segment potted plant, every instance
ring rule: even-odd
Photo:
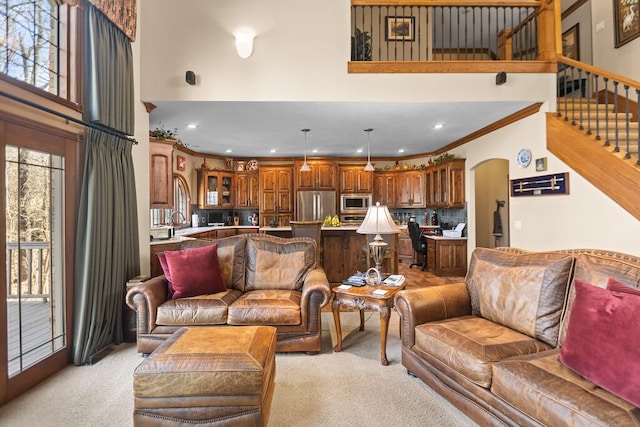
[[[175,145],[183,146],[186,147],[187,145],[183,142],[181,140],[178,136],[178,132],[177,128],[170,130],[165,129],[163,124],[161,122],[159,127],[149,131],[149,136],[161,140],[170,140],[175,141]]]
[[[356,27],[353,36],[351,36],[351,61],[372,61],[372,56],[371,37],[367,31],[362,31]]]

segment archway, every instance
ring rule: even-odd
[[[509,161],[504,159],[490,159],[475,167],[475,215],[476,247],[483,247],[492,248],[500,246],[509,246]]]

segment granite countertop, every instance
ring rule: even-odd
[[[191,235],[219,229],[253,229],[258,230],[258,226],[242,225],[238,226],[214,226],[194,227],[190,227],[178,229],[175,230],[175,234],[178,236],[187,236]]]
[[[339,230],[346,231],[355,231],[360,227],[357,225],[345,225],[343,226],[334,227],[332,226],[322,226],[321,230],[327,231],[336,230],[341,231]],[[287,226],[271,227],[267,226],[265,227],[260,227],[259,231],[281,231],[283,232],[292,230],[291,226]]]
[[[423,236],[426,237],[426,238],[436,240],[467,240],[467,238],[466,236],[460,237],[450,237],[438,235],[427,235],[429,234]]]
[[[187,236],[179,235],[174,235],[172,238],[168,239],[158,239],[152,240],[150,241],[150,245],[158,245],[165,244],[178,243],[182,241],[189,240],[195,240],[192,238]]]

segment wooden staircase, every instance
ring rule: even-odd
[[[547,113],[547,149],[579,173],[593,185],[606,194],[640,221],[640,167],[638,163],[638,134],[639,130],[637,118],[615,112],[616,108],[613,104],[605,104],[593,99],[563,97],[558,99],[557,106],[558,113]]]

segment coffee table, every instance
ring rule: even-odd
[[[336,329],[337,339],[337,343],[334,348],[334,351],[338,352],[342,351],[342,334],[340,320],[340,306],[359,309],[360,314],[360,331],[364,331],[364,310],[369,309],[377,310],[380,314],[381,324],[380,340],[381,350],[380,356],[382,365],[387,366],[389,363],[386,356],[386,345],[390,313],[394,303],[394,295],[405,287],[404,282],[401,286],[367,285],[360,287],[354,287],[344,290],[339,287],[332,288],[333,299],[332,306],[332,310]],[[385,295],[377,295],[373,293],[377,290],[386,290]]]

